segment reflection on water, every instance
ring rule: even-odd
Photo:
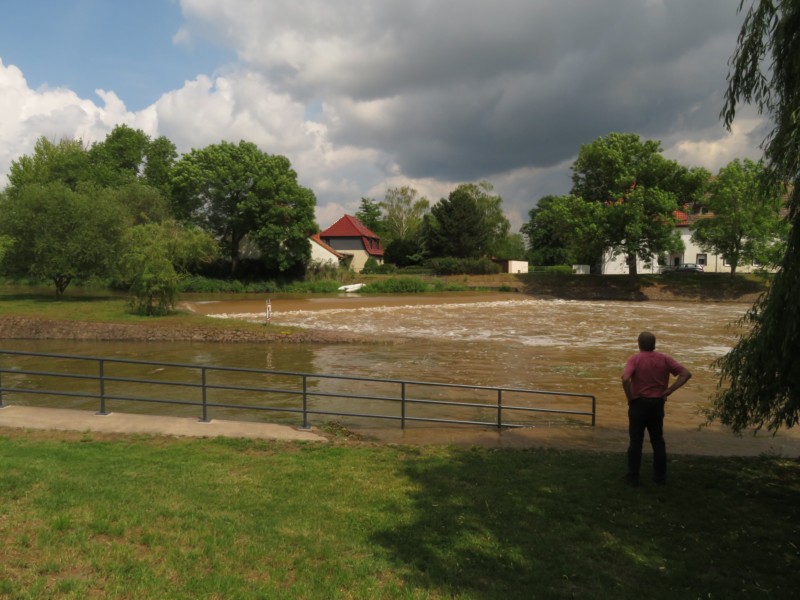
[[[235,344],[174,342],[127,343],[55,341],[5,341],[2,346],[12,349],[299,372],[575,392],[595,395],[598,400],[598,424],[618,425],[625,422],[626,408],[619,378],[625,359],[636,350],[636,337],[643,328],[653,331],[658,336],[658,349],[672,354],[692,371],[695,378],[669,402],[670,424],[692,429],[704,421],[698,410],[706,407],[718,380],[712,363],[734,345],[737,333],[732,324],[744,314],[749,305],[726,303],[598,302],[542,300],[499,294],[451,294],[405,297],[273,298],[272,324],[375,335],[375,344]],[[264,321],[264,299],[193,303],[192,310],[223,317]]]

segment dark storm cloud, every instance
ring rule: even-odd
[[[575,155],[581,145],[612,131],[636,132],[644,137],[660,139],[686,129],[686,137],[717,122],[727,70],[727,60],[734,47],[740,19],[731,0],[614,0],[610,1],[576,0],[555,2],[443,2],[427,4],[425,11],[382,12],[376,7],[365,30],[348,41],[324,73],[310,67],[281,82],[298,93],[314,94],[325,88],[338,117],[331,136],[334,143],[381,149],[394,156],[405,175],[467,181],[523,167],[548,167]]]

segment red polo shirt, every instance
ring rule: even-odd
[[[623,379],[631,378],[631,393],[633,398],[662,398],[669,385],[670,375],[678,375],[687,370],[684,366],[668,355],[654,351],[641,351],[628,359],[623,374]]]

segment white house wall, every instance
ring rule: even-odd
[[[691,240],[691,230],[687,227],[679,227],[679,232],[685,248],[684,252],[669,255],[669,265],[691,263],[704,265],[704,272],[723,273],[730,273],[731,269],[720,255],[704,251]],[[602,274],[627,274],[628,270],[624,254],[612,258],[608,251],[603,257]],[[648,268],[643,260],[637,260],[637,273],[658,273],[661,267],[657,262],[657,257],[654,256],[652,262]],[[759,270],[758,266],[739,264],[736,272],[747,273]],[[704,256],[705,263],[702,262]]]
[[[361,272],[370,256],[364,248],[361,238],[330,238],[326,240],[330,246],[340,253],[352,256],[352,260],[349,267],[356,272]],[[374,257],[379,264],[382,263],[382,257]]]
[[[320,264],[330,264],[337,267],[339,263],[339,257],[312,240],[311,243],[311,261]]]

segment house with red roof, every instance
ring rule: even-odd
[[[339,253],[345,256],[345,260],[349,262],[350,268],[357,272],[361,271],[369,258],[375,259],[379,264],[383,264],[384,251],[379,236],[370,230],[354,216],[345,215],[319,234],[320,240]]]
[[[714,214],[701,205],[697,204],[685,204],[681,209],[672,212],[676,220],[675,226],[684,245],[683,252],[670,254],[667,258],[667,265],[660,265],[655,256],[647,263],[639,259],[637,265],[637,273],[659,273],[664,266],[672,267],[687,264],[695,264],[703,267],[703,272],[726,273],[731,273],[731,266],[721,255],[708,252],[699,247],[691,238],[693,225],[700,220],[713,218]],[[611,252],[607,252],[603,257],[602,274],[628,274],[628,266],[623,255],[613,256]],[[737,267],[737,272],[745,273],[758,271],[764,269],[761,265],[740,263]]]

